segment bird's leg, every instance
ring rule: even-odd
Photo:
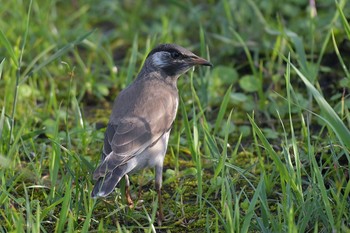
[[[127,202],[127,203],[129,206],[129,208],[133,208],[134,206],[134,204],[131,197],[130,192],[130,183],[129,178],[127,174],[125,174],[125,194]]]
[[[163,211],[161,197],[161,190],[160,186],[159,189],[157,186],[156,190],[157,188],[158,200],[158,210],[159,208],[158,217],[158,225],[161,225],[164,220],[164,216]]]
[[[156,174],[155,175],[155,188],[157,192],[158,198],[158,225],[161,225],[164,220],[164,217],[162,205],[161,191],[162,183],[162,173],[163,167],[162,165],[160,166],[156,166],[155,170]]]

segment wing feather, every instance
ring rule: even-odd
[[[109,123],[106,130],[103,150],[100,164],[94,173],[93,178],[98,179],[104,176],[118,167],[126,163],[132,158],[154,144],[165,133],[170,129],[176,114],[177,104],[177,95],[171,95],[168,91],[160,89],[158,92],[147,92],[147,87],[141,88],[141,92],[135,92],[139,95],[130,96],[130,93],[135,93],[133,85],[126,89],[122,92],[116,101],[114,109]]]

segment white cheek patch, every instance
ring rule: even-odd
[[[167,56],[166,52],[157,52],[152,55],[152,62],[155,66],[159,67],[163,67],[167,65],[167,62],[165,62],[169,59],[166,58]]]

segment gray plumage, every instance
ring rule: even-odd
[[[180,46],[172,44],[164,44],[156,47],[149,54],[142,69],[134,82],[121,92],[115,101],[110,119],[106,129],[103,149],[100,164],[96,169],[93,175],[93,179],[97,181],[91,195],[94,197],[104,197],[111,193],[122,177],[125,177],[129,183],[127,174],[131,174],[147,167],[155,167],[156,171],[156,188],[160,197],[160,191],[162,180],[162,176],[163,162],[167,147],[171,127],[176,116],[179,101],[178,96],[177,81],[179,76],[195,65],[202,65],[211,66],[211,63]]]

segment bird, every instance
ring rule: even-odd
[[[132,208],[133,204],[129,187],[130,186],[129,175],[146,168],[155,168],[155,187],[158,197],[158,209],[157,216],[159,225],[164,220],[164,216],[162,207],[161,196],[163,162],[167,149],[170,132],[177,113],[179,102],[177,83],[179,77],[193,67],[198,65],[205,66],[213,66],[209,61],[176,44],[160,44],[150,51],[145,60],[144,64],[136,78],[132,83],[119,93],[114,102],[112,112],[106,128],[100,162],[93,174],[93,178],[96,182],[91,193],[92,198],[105,197],[111,193],[123,177],[125,178],[125,197],[128,205]]]

